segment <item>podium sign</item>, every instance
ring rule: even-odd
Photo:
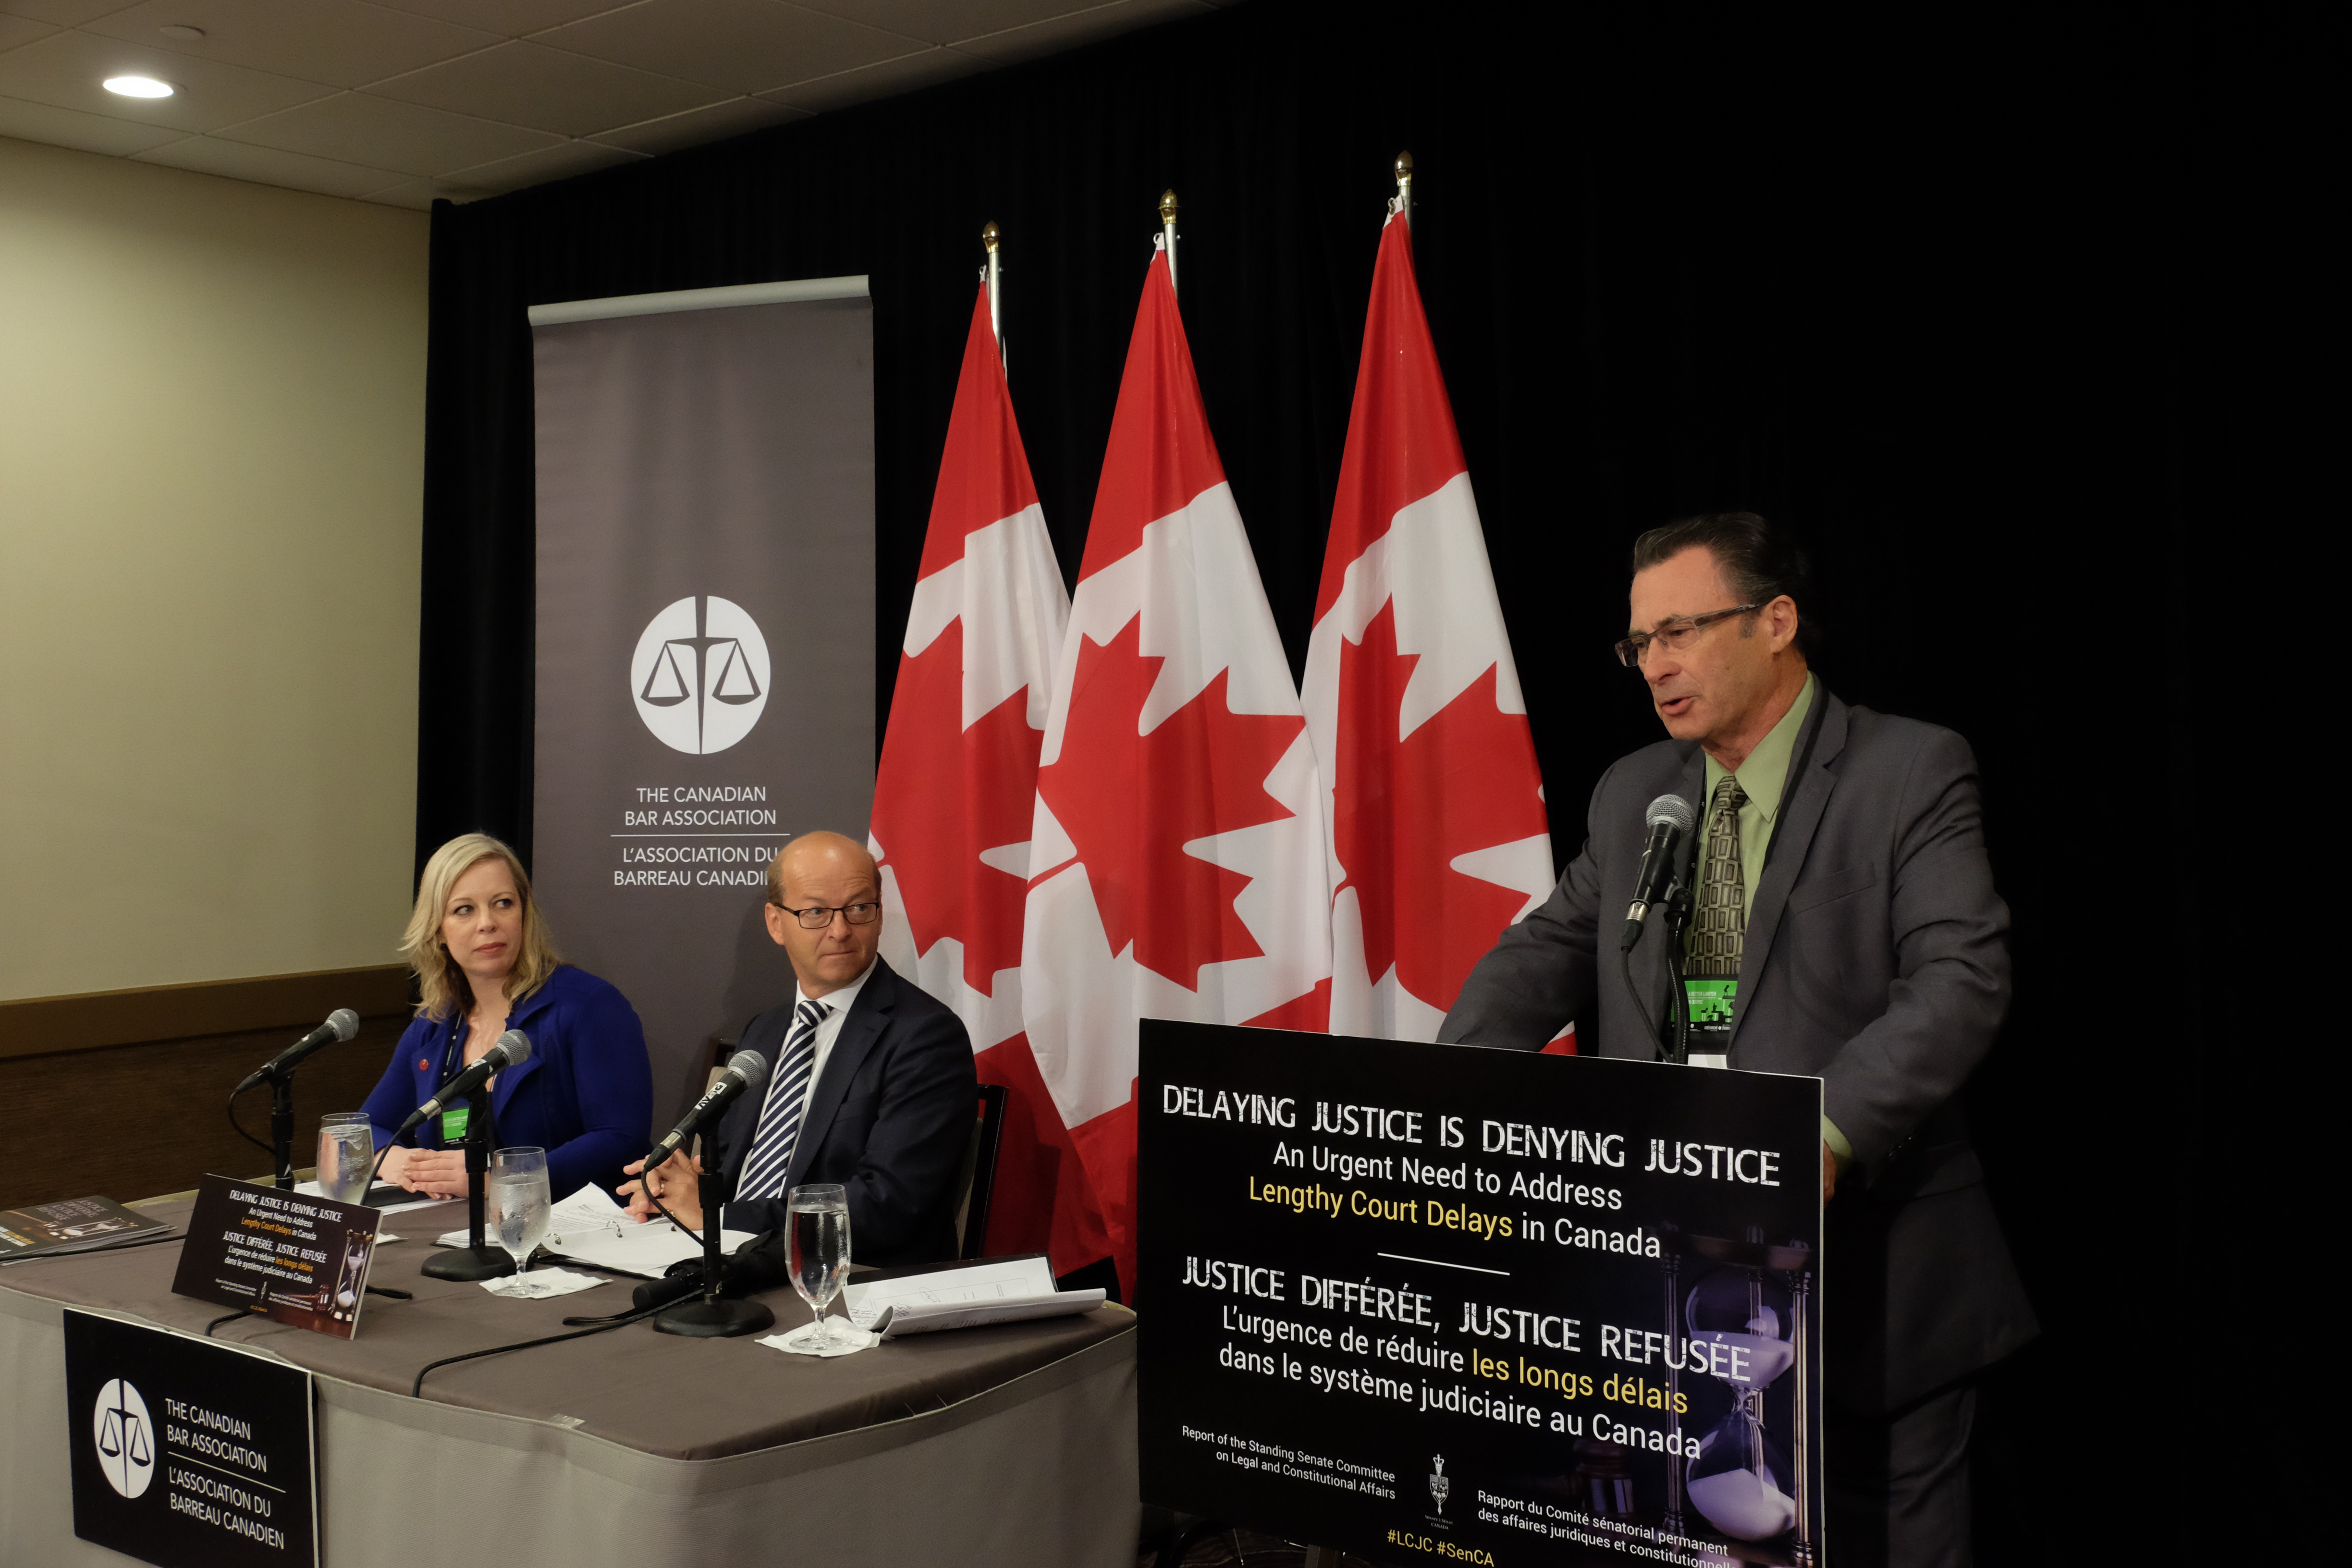
[[[1140,1033],[1138,1294],[1150,1321],[1139,1350],[1142,1487],[1146,1500],[1395,1563],[1813,1563],[1822,1542],[1819,1383],[1820,1079],[1146,1020]]]
[[[163,1568],[231,1568],[242,1564],[318,1563],[311,1374],[275,1358],[175,1332],[68,1309],[63,1313],[68,1445],[75,1531],[79,1537]]]

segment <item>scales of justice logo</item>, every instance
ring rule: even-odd
[[[153,1479],[155,1454],[152,1428],[147,1406],[140,1392],[127,1381],[117,1377],[103,1385],[95,1403],[93,1431],[101,1472],[111,1489],[125,1499],[138,1499]]]
[[[767,644],[750,614],[730,600],[713,595],[680,598],[656,615],[640,636],[631,662],[630,689],[641,721],[666,746],[687,754],[707,755],[725,751],[741,741],[756,725],[767,700],[771,669]]]

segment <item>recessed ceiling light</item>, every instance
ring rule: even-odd
[[[184,25],[165,25],[157,29],[160,35],[173,41],[185,42],[201,42],[206,35],[202,27]]]
[[[140,99],[163,99],[173,95],[175,89],[170,84],[144,76],[120,76],[105,79],[102,85],[110,92],[122,96]]]

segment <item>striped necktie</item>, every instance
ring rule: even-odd
[[[784,1179],[794,1152],[814,1060],[817,1031],[833,1009],[816,1000],[803,1000],[796,1011],[794,1029],[784,1048],[736,1194],[738,1200],[769,1199],[782,1195]]]

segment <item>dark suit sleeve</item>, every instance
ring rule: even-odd
[[[1867,1169],[1896,1150],[1931,1112],[1952,1098],[1990,1049],[2007,1006],[2011,989],[2007,907],[1994,889],[1982,825],[1976,763],[1967,742],[1948,731],[1932,730],[1924,741],[1902,787],[1899,835],[1894,847],[1889,931],[1896,968],[1885,1011],[1843,1044],[1826,1069],[1825,1112]]]
[[[890,1061],[881,1076],[881,1100],[859,1164],[845,1181],[854,1252],[872,1257],[901,1255],[943,1218],[970,1142],[977,1102],[977,1078],[969,1037],[952,1011],[928,1007],[895,1029]]]
[[[1588,838],[1545,902],[1506,930],[1496,945],[1474,969],[1439,1030],[1438,1042],[1538,1051],[1572,1020],[1580,1020],[1597,1035],[1596,1001],[1600,873],[1593,851],[1592,819],[1610,778],[1604,775],[1588,809]]]

